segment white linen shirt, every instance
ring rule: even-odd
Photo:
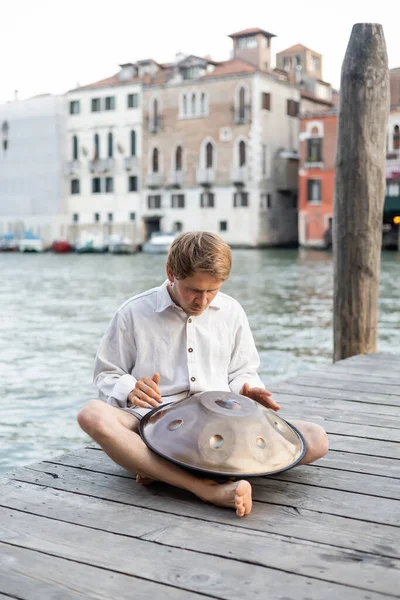
[[[163,402],[177,400],[202,391],[230,391],[239,393],[244,383],[249,383],[250,387],[265,387],[257,373],[259,358],[245,312],[236,300],[222,292],[218,293],[204,312],[197,316],[189,316],[173,302],[167,289],[167,281],[164,284],[128,299],[116,312],[103,337],[95,360],[94,381],[100,399],[114,406],[126,409],[128,395],[134,388],[137,380],[143,377],[151,378],[156,371],[160,374],[159,387]]]

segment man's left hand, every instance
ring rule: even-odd
[[[250,388],[249,384],[245,383],[241,389],[239,393],[242,395],[252,399],[267,408],[270,408],[276,411],[280,410],[280,406],[272,399],[272,394],[268,390],[261,388],[256,387]]]

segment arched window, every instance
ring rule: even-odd
[[[187,115],[187,97],[185,93],[183,96],[183,115]]]
[[[73,160],[78,160],[79,158],[78,139],[79,138],[75,135],[74,134],[72,141],[72,156]]]
[[[200,111],[202,115],[205,115],[206,113],[206,97],[204,91],[201,95],[200,106]]]
[[[98,160],[100,157],[100,139],[99,134],[96,133],[94,136],[94,160]]]
[[[393,138],[393,150],[399,150],[400,148],[400,132],[399,125],[397,125],[394,127]]]
[[[182,159],[183,153],[181,145],[176,148],[175,161],[175,170],[178,171],[182,171]]]
[[[239,117],[240,119],[244,119],[245,117],[245,88],[243,87],[241,87],[239,91]]]
[[[112,158],[113,156],[113,135],[110,131],[108,134],[108,145],[107,143],[108,148],[107,153],[109,158]]]
[[[155,99],[153,101],[153,114],[154,122],[157,122],[158,116],[158,101],[159,100]]]
[[[191,114],[194,115],[196,114],[196,96],[193,92],[191,99]]]
[[[211,142],[208,142],[206,146],[206,168],[212,168],[213,166],[213,146]]]
[[[242,139],[239,144],[239,167],[242,167],[246,165],[246,145],[244,141]]]
[[[133,130],[132,129],[130,136],[130,155],[132,156],[136,156],[136,132]]]
[[[153,149],[152,158],[152,172],[154,173],[158,173],[159,169],[159,152],[157,148],[155,148]]]

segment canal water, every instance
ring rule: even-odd
[[[64,452],[82,448],[89,440],[78,427],[75,416],[80,406],[95,395],[91,380],[94,356],[101,337],[114,311],[129,297],[161,283],[165,278],[165,256],[136,255],[130,256],[96,255],[0,254],[0,382],[0,472],[48,458]],[[233,270],[230,280],[224,284],[223,290],[237,298],[247,311],[261,359],[260,374],[266,385],[327,365],[332,361],[332,259],[331,254],[317,251],[268,249],[264,250],[234,250],[233,255]],[[400,253],[384,253],[382,259],[379,329],[379,351],[400,352]]]

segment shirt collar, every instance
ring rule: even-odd
[[[177,307],[170,295],[167,288],[169,281],[167,280],[157,289],[157,305],[156,312],[162,312],[170,306]],[[219,310],[221,308],[219,292],[212,301],[208,307]]]

